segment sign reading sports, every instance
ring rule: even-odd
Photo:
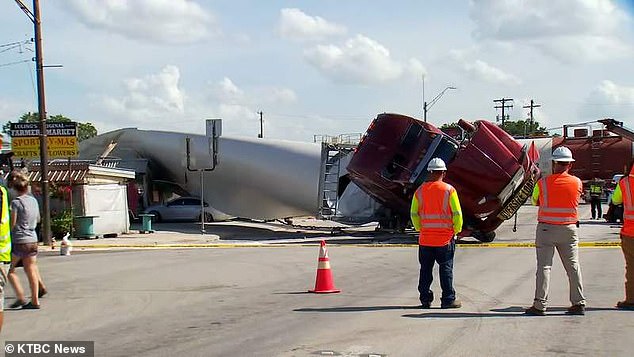
[[[47,149],[49,158],[69,158],[78,156],[77,123],[73,122],[47,122]],[[40,154],[39,136],[40,132],[38,123],[11,123],[10,134],[12,138],[12,151],[15,157],[28,159],[39,158]]]

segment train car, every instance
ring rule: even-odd
[[[358,146],[347,168],[352,181],[383,205],[390,208],[402,222],[408,222],[411,199],[415,191],[427,178],[427,163],[434,157],[441,157],[448,165],[446,181],[456,188],[463,208],[464,224],[462,236],[470,235],[481,241],[489,242],[495,238],[495,229],[505,220],[510,218],[530,195],[536,181],[540,176],[540,171],[535,162],[537,157],[528,145],[522,145],[494,124],[483,120],[470,123],[460,119],[458,125],[467,133],[462,141],[455,140],[432,125],[404,115],[385,113],[377,116],[370,125]]]
[[[632,139],[614,133],[606,129],[589,126],[568,126],[564,126],[563,136],[553,138],[552,147],[554,149],[560,146],[566,146],[572,150],[575,161],[571,173],[577,176],[583,181],[591,180],[596,177],[601,178],[607,181],[612,178],[615,174],[623,174],[627,165],[632,158],[634,153],[634,147]]]
[[[581,179],[584,184],[584,199],[589,200],[589,182],[595,178],[602,179],[606,184],[602,200],[607,201],[610,189],[615,188],[612,179],[615,175],[624,174],[627,166],[634,157],[634,132],[622,126],[622,123],[609,119],[605,119],[595,122],[564,125],[561,135],[544,138],[534,138],[518,139],[519,143],[534,144],[540,153],[538,164],[544,174],[550,174],[552,170],[552,151],[558,147],[565,146],[571,150],[575,159],[571,173]]]

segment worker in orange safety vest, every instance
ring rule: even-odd
[[[626,275],[625,288],[625,300],[617,303],[617,308],[624,309],[634,309],[634,199],[634,161],[630,164],[629,175],[622,178],[613,192],[612,199],[612,204],[623,204],[623,225],[620,232],[621,240],[621,245],[625,260]]]
[[[583,292],[582,279],[578,251],[578,206],[582,191],[582,184],[579,178],[568,173],[574,161],[571,150],[566,147],[562,146],[555,149],[552,154],[553,164],[553,174],[538,181],[533,190],[532,199],[533,204],[539,206],[535,243],[537,259],[536,284],[535,295],[533,305],[524,312],[528,315],[545,315],[549,289],[550,275],[555,250],[557,250],[569,280],[570,297],[571,305],[565,313],[575,315],[584,315],[586,302]]]
[[[413,197],[411,207],[411,218],[414,228],[419,232],[419,249],[418,254],[420,265],[420,271],[418,288],[421,308],[430,308],[434,297],[430,288],[433,278],[432,274],[435,261],[439,266],[440,285],[442,289],[441,308],[461,308],[461,303],[456,299],[456,295],[453,285],[453,262],[455,250],[455,235],[461,231],[463,222],[461,209],[456,190],[450,185],[443,181],[447,169],[443,160],[439,158],[433,158],[427,166],[428,180],[418,188]]]

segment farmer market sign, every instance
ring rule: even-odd
[[[47,122],[47,149],[49,158],[69,158],[78,156],[77,126],[77,122]],[[38,123],[11,123],[10,131],[12,152],[16,158],[34,159],[40,157],[40,151],[39,138],[40,132]]]

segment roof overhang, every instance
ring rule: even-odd
[[[48,182],[67,182],[71,181],[77,183],[85,181],[90,177],[98,177],[109,178],[117,180],[131,180],[135,178],[135,171],[133,170],[108,167],[90,164],[85,162],[73,162],[69,163],[57,163],[48,165]],[[40,164],[29,164],[28,178],[32,182],[41,182]]]

